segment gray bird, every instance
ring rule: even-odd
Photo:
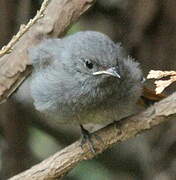
[[[66,37],[62,39],[49,39],[45,40],[35,47],[29,49],[28,53],[34,67],[31,83],[31,93],[34,100],[34,104],[36,109],[52,117],[56,117],[58,122],[67,123],[75,123],[80,124],[93,123],[100,124],[118,120],[132,114],[134,106],[141,95],[142,89],[142,73],[137,62],[136,62],[130,57],[125,56],[122,48],[120,44],[116,44],[107,36],[101,33],[92,31],[84,31]]]

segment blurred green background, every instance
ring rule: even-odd
[[[145,75],[147,74],[150,69],[171,70],[176,70],[176,1],[174,0],[110,0],[97,0],[94,6],[80,18],[80,20],[67,32],[71,34],[81,30],[94,30],[102,32],[110,36],[116,42],[121,42],[128,53],[134,58],[140,62]],[[79,138],[79,128],[72,125],[60,125],[50,119],[43,118],[33,107],[27,80],[16,94],[7,102],[0,106],[0,165],[0,179],[4,180],[28,168],[46,158]],[[115,146],[92,160],[82,162],[65,177],[64,180],[176,180],[176,124],[173,120],[139,136],[121,144]],[[42,0],[0,0],[0,46],[6,45],[13,35],[18,31],[20,24],[27,23],[29,19],[33,17],[41,4]],[[175,90],[174,84],[164,92],[169,94]],[[152,86],[148,82],[148,86]]]

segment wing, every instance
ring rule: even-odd
[[[62,39],[47,39],[43,41],[38,45],[34,47],[28,49],[28,55],[35,69],[41,68],[42,69],[53,63],[52,62],[57,58],[56,53],[60,50],[62,42],[61,44]]]

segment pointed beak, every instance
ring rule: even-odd
[[[121,77],[119,73],[119,71],[117,67],[112,67],[106,70],[94,72],[93,75],[98,75],[105,74],[116,77],[120,79]]]

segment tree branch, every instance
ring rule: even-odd
[[[23,179],[27,180],[34,179],[32,180],[48,179],[52,180],[59,178],[63,176],[67,173],[81,161],[93,158],[98,154],[101,153],[114,144],[122,142],[126,140],[135,136],[140,133],[164,122],[174,117],[176,113],[176,93],[163,100],[155,104],[149,108],[145,111],[133,116],[129,117],[117,122],[111,124],[99,130],[94,133],[95,137],[92,138],[94,145],[96,149],[96,154],[92,154],[87,143],[84,145],[83,150],[80,146],[80,140],[67,147],[39,164],[34,166],[30,169],[9,179],[12,180],[21,180]],[[97,140],[96,136],[100,137],[102,141]]]
[[[56,0],[44,0],[40,10],[33,19],[29,21],[28,25],[22,25],[18,33],[12,39],[7,46],[3,47],[0,53],[0,102],[5,101],[15,90],[27,76],[31,73],[31,69],[29,59],[28,61],[26,50],[33,45],[39,43],[42,39],[50,37],[57,37],[63,35],[70,26],[72,24],[79,18],[81,14],[85,12],[96,0],[64,0],[60,1]]]

